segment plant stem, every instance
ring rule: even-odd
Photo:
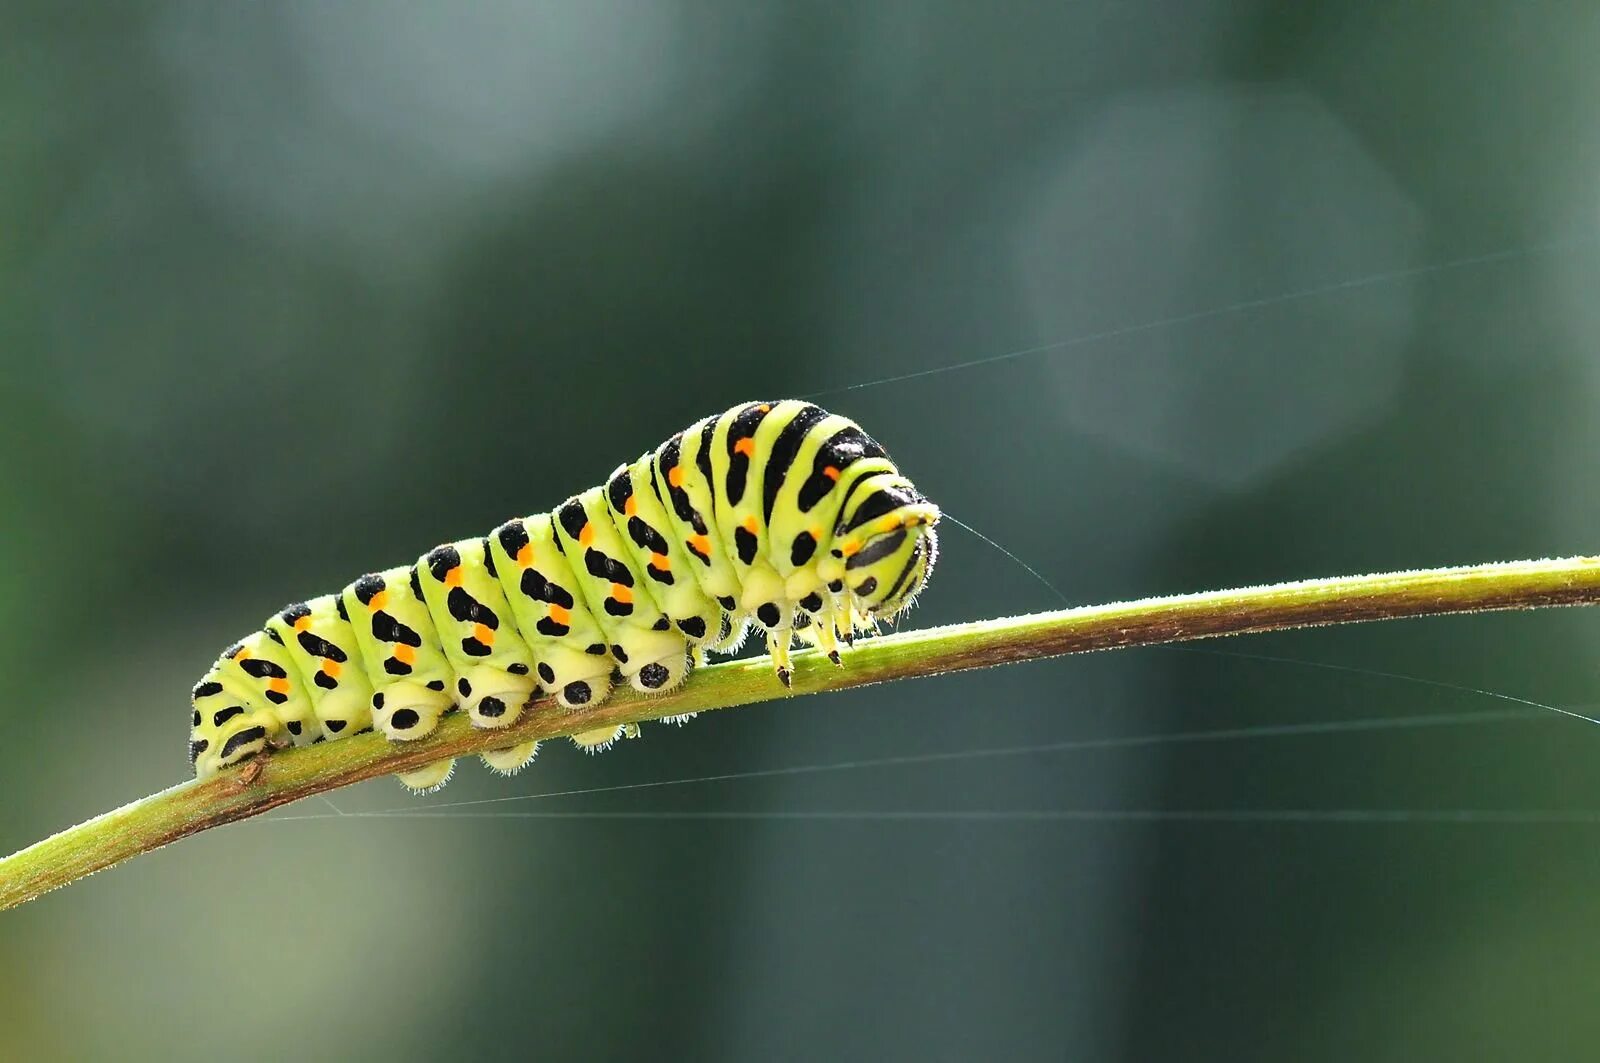
[[[837,669],[817,653],[797,653],[791,689],[780,686],[765,658],[714,665],[697,671],[678,691],[646,698],[624,688],[597,707],[572,713],[541,699],[512,726],[498,731],[474,730],[460,714],[447,717],[428,739],[394,744],[374,734],[273,754],[205,781],[187,782],[76,825],[0,861],[0,909],[10,908],[80,878],[189,835],[379,775],[419,768],[437,760],[580,731],[901,679],[1089,651],[1303,627],[1415,616],[1600,603],[1600,557],[1571,558],[1344,577],[1150,599],[998,619],[860,640]]]

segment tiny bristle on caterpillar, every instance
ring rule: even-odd
[[[938,509],[903,476],[880,446],[852,421],[800,400],[743,404],[698,422],[550,511],[507,521],[486,535],[437,546],[413,563],[364,574],[338,592],[290,604],[226,650],[194,688],[190,757],[199,778],[283,746],[336,740],[374,728],[393,742],[420,739],[457,708],[479,729],[506,728],[542,692],[569,708],[597,704],[609,695],[615,677],[647,695],[676,688],[708,650],[732,652],[752,627],[762,631],[779,681],[787,681],[791,643],[813,644],[837,663],[856,634],[905,610],[921,591],[936,561]],[[531,744],[486,754],[485,761],[502,774],[519,769],[534,756]],[[435,790],[450,778],[450,761],[399,776],[414,789]],[[617,735],[577,735],[581,746],[605,749]]]

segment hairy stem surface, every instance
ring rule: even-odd
[[[461,713],[446,718],[428,739],[392,744],[375,733],[274,754],[203,782],[189,781],[86,821],[0,860],[0,909],[13,907],[70,882],[186,836],[379,775],[418,768],[438,760],[609,725],[655,720],[666,716],[734,707],[800,695],[1075,653],[1310,626],[1443,614],[1600,603],[1600,557],[1569,558],[1343,577],[1149,599],[961,624],[858,641],[840,669],[816,653],[797,653],[791,689],[780,686],[766,657],[700,668],[678,691],[646,698],[623,688],[600,706],[578,712],[564,711],[548,699],[538,701],[509,729],[475,731]]]

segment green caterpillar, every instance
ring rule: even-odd
[[[271,749],[342,738],[374,728],[395,742],[422,738],[448,713],[463,708],[476,728],[505,728],[543,691],[568,708],[600,702],[619,678],[645,693],[673,689],[707,650],[734,650],[752,623],[763,630],[779,679],[788,685],[791,640],[818,646],[838,665],[840,644],[905,610],[922,589],[936,561],[938,508],[921,495],[877,443],[851,421],[799,400],[742,405],[698,422],[552,512],[511,520],[486,536],[438,546],[411,565],[363,575],[339,592],[290,605],[224,652],[194,689],[189,757],[200,779]],[[509,774],[532,760],[537,742],[482,754],[489,767]],[[446,783],[454,763],[448,760],[399,776],[408,787],[425,791]],[[603,749],[623,734],[622,727],[574,735],[586,749]]]

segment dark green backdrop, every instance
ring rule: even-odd
[[[564,498],[696,417],[747,399],[808,394],[866,424],[931,497],[1035,566],[1074,603],[1311,575],[1594,551],[1600,184],[1600,16],[1593,5],[1088,0],[1054,5],[633,3],[9,3],[0,10],[0,851],[182,778],[187,688],[220,648],[280,604]],[[921,681],[707,718],[590,760],[555,746],[509,784],[469,764],[434,804],[890,756],[1297,723],[1402,719],[1380,730],[1151,744],[749,779],[478,806],[515,817],[340,819],[319,802],[182,843],[0,917],[0,1054],[9,1059],[689,1058],[1362,1060],[1589,1058],[1596,1039],[1597,827],[1531,824],[793,819],[814,811],[1520,809],[1600,808],[1600,730],[1463,691],[1355,672],[1159,649]],[[1571,704],[1600,702],[1595,616],[1561,611],[1290,634],[1222,646]],[[1054,596],[998,552],[953,526],[917,626],[1051,606]],[[535,812],[771,812],[746,820],[537,818]],[[388,780],[335,795],[344,812],[406,805]],[[1070,340],[1049,350],[890,383],[856,386]]]

